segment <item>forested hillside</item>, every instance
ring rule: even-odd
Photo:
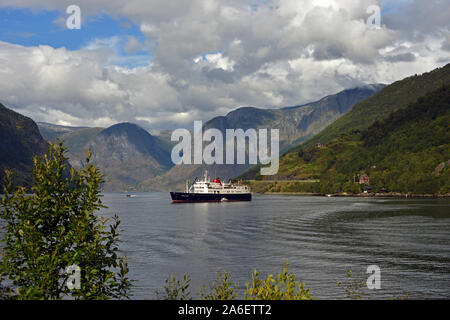
[[[396,192],[422,194],[450,194],[450,85],[446,85],[420,98],[414,103],[393,113],[383,120],[377,121],[363,131],[355,130],[333,139],[328,144],[302,148],[281,157],[279,178],[295,180],[320,179],[318,183],[308,186],[308,191],[303,183],[291,183],[288,189],[274,191],[303,191],[327,193],[340,192],[360,192],[364,185],[358,183],[359,176],[368,175],[370,179],[370,185],[375,191],[384,189]]]

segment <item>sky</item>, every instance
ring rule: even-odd
[[[63,125],[107,127],[119,122],[134,122],[149,130],[191,128],[195,120],[205,121],[244,106],[271,108],[300,105],[349,88],[374,83],[388,84],[414,74],[420,74],[450,63],[450,3],[445,0],[215,0],[96,0],[0,0],[0,102],[35,120]],[[70,5],[79,6],[81,14],[81,29],[69,29],[66,23],[72,12],[66,13]],[[367,23],[374,11],[368,10],[372,5],[380,8],[380,24],[377,29]]]

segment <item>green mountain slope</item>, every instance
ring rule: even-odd
[[[362,175],[369,175],[371,184],[375,191],[383,188],[396,192],[422,194],[446,194],[450,192],[450,85],[446,85],[420,98],[414,103],[405,108],[396,111],[384,119],[377,121],[363,131],[355,130],[332,140],[323,146],[315,146],[303,148],[295,152],[287,153],[280,161],[280,176],[290,179],[320,179],[320,183],[316,183],[314,190],[305,190],[302,184],[290,184],[288,190],[277,191],[311,191],[325,193],[332,193],[337,191],[352,192],[359,192],[361,187],[355,180]]]
[[[387,86],[377,93],[365,100],[358,103],[347,113],[328,126],[322,131],[311,138],[302,144],[286,152],[281,158],[289,158],[295,155],[301,149],[309,148],[318,144],[325,144],[342,135],[357,130],[365,130],[376,121],[384,119],[396,110],[405,108],[419,98],[434,90],[442,86],[450,83],[450,63],[442,68],[438,68],[430,72],[406,78]],[[260,169],[258,165],[251,168],[239,177],[243,179],[253,179],[257,178]],[[282,179],[286,179],[285,175],[281,174]],[[277,176],[268,179],[276,179],[280,178]]]
[[[339,136],[347,132],[354,130],[363,130],[370,126],[374,121],[386,118],[392,112],[399,109],[406,108],[410,103],[414,102],[419,98],[432,91],[437,89],[443,85],[450,83],[450,64],[421,75],[416,75],[396,82],[388,86],[370,98],[359,103],[353,107],[351,111],[334,122],[324,130],[305,143],[306,146],[311,146],[320,143],[326,143]]]
[[[36,124],[33,120],[9,109],[0,104],[0,184],[3,184],[4,170],[8,169],[13,171],[14,175],[14,183],[28,187],[31,185],[32,179],[32,161],[33,155],[41,155],[47,152],[49,146],[42,137]]]
[[[59,137],[64,141],[64,146],[68,147],[68,151],[70,158],[74,157],[83,159],[86,155],[87,148],[87,144],[97,136],[105,128],[87,128],[78,130],[66,133]]]

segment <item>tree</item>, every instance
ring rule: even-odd
[[[68,159],[64,156],[66,149],[60,142],[50,145],[48,155],[33,159],[33,171],[34,181],[31,195],[27,195],[25,187],[12,188],[12,174],[7,171],[3,197],[0,203],[0,216],[6,224],[0,263],[0,279],[5,278],[8,284],[3,294],[3,298],[16,299],[60,299],[70,297],[77,299],[114,299],[127,298],[131,282],[127,277],[128,265],[126,258],[117,256],[119,237],[118,229],[120,222],[117,216],[112,219],[106,219],[98,216],[94,213],[102,208],[106,208],[101,201],[100,188],[104,180],[99,170],[90,163],[91,154],[89,150],[83,169],[68,169]]]

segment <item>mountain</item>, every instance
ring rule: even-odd
[[[225,129],[236,129],[240,128],[246,130],[250,128],[275,128],[280,130],[280,150],[284,150],[307,139],[320,132],[324,128],[351,110],[353,106],[359,102],[369,98],[385,87],[383,84],[373,84],[346,90],[336,94],[327,96],[318,101],[303,105],[278,109],[261,109],[253,107],[243,107],[231,112],[225,116],[217,117],[207,122],[204,126],[204,130],[211,128],[215,128],[220,130],[225,134]]]
[[[80,130],[87,128],[85,127],[75,127],[58,125],[42,122],[37,122],[38,127],[41,134],[44,139],[48,141],[52,141],[56,140],[66,134],[74,132]]]
[[[68,153],[71,159],[73,157],[83,159],[86,155],[87,149],[86,145],[98,135],[105,128],[87,128],[78,130],[71,132],[65,133],[59,138],[64,141],[64,145],[68,148]]]
[[[319,133],[302,144],[290,150],[283,154],[280,160],[280,173],[275,177],[258,177],[260,167],[256,166],[243,173],[239,178],[248,179],[298,179],[309,174],[286,173],[282,166],[290,166],[295,169],[296,163],[285,159],[296,159],[295,156],[299,151],[310,148],[319,144],[325,144],[347,133],[350,133],[356,130],[365,130],[376,121],[387,118],[394,111],[405,108],[419,98],[439,88],[443,85],[450,83],[450,63],[442,68],[438,68],[430,72],[406,78],[387,86],[371,97],[356,104],[351,111],[338,119]]]
[[[225,135],[226,129],[280,129],[280,151],[286,150],[302,142],[316,134],[338,118],[347,113],[357,103],[372,96],[384,88],[384,84],[374,84],[346,90],[326,97],[318,101],[302,105],[275,109],[263,109],[252,107],[243,107],[229,113],[225,116],[216,117],[204,124],[204,131],[211,128],[219,129]],[[184,187],[185,180],[202,176],[205,169],[212,175],[227,180],[238,176],[252,167],[252,165],[184,165],[176,166],[156,180],[146,181],[147,185],[158,185],[167,189]]]
[[[104,191],[117,191],[142,190],[141,182],[157,176],[168,170],[172,166],[170,153],[171,145],[164,141],[152,135],[147,131],[135,124],[129,123],[120,123],[105,129],[97,128],[92,128],[84,129],[72,132],[63,136],[65,142],[69,149],[70,164],[76,167],[82,166],[84,160],[88,149],[92,151],[92,161],[99,168],[105,176],[106,182],[104,186]],[[153,190],[150,186],[145,190]]]
[[[157,137],[161,140],[172,146],[174,145],[174,142],[171,141],[172,132],[174,131],[165,129],[163,130],[155,130],[149,131],[152,135]]]
[[[363,130],[369,127],[374,121],[384,119],[391,113],[399,109],[406,108],[410,103],[414,102],[419,98],[434,90],[436,90],[443,85],[450,83],[450,63],[445,66],[421,75],[415,75],[396,82],[388,86],[370,98],[359,103],[348,113],[334,122],[324,130],[305,143],[308,147],[318,143],[326,143],[339,136],[347,132],[354,130]]]
[[[14,175],[14,183],[28,187],[32,184],[32,173],[33,155],[44,155],[48,150],[48,145],[41,135],[38,128],[37,124],[31,119],[11,110],[0,104],[0,180],[3,185],[4,174],[4,170],[8,169],[13,171]]]
[[[395,192],[421,194],[450,194],[450,83],[429,93],[407,107],[398,110],[381,120],[377,120],[365,130],[355,130],[342,135],[321,146],[302,147],[298,152],[289,152],[280,160],[280,175],[291,179],[304,180],[317,178],[321,181],[314,184],[294,182],[266,184],[265,189],[280,192],[309,192],[332,193],[337,191],[352,192],[359,192],[361,187],[356,181],[362,176],[368,175],[371,187],[375,190],[386,189]]]

